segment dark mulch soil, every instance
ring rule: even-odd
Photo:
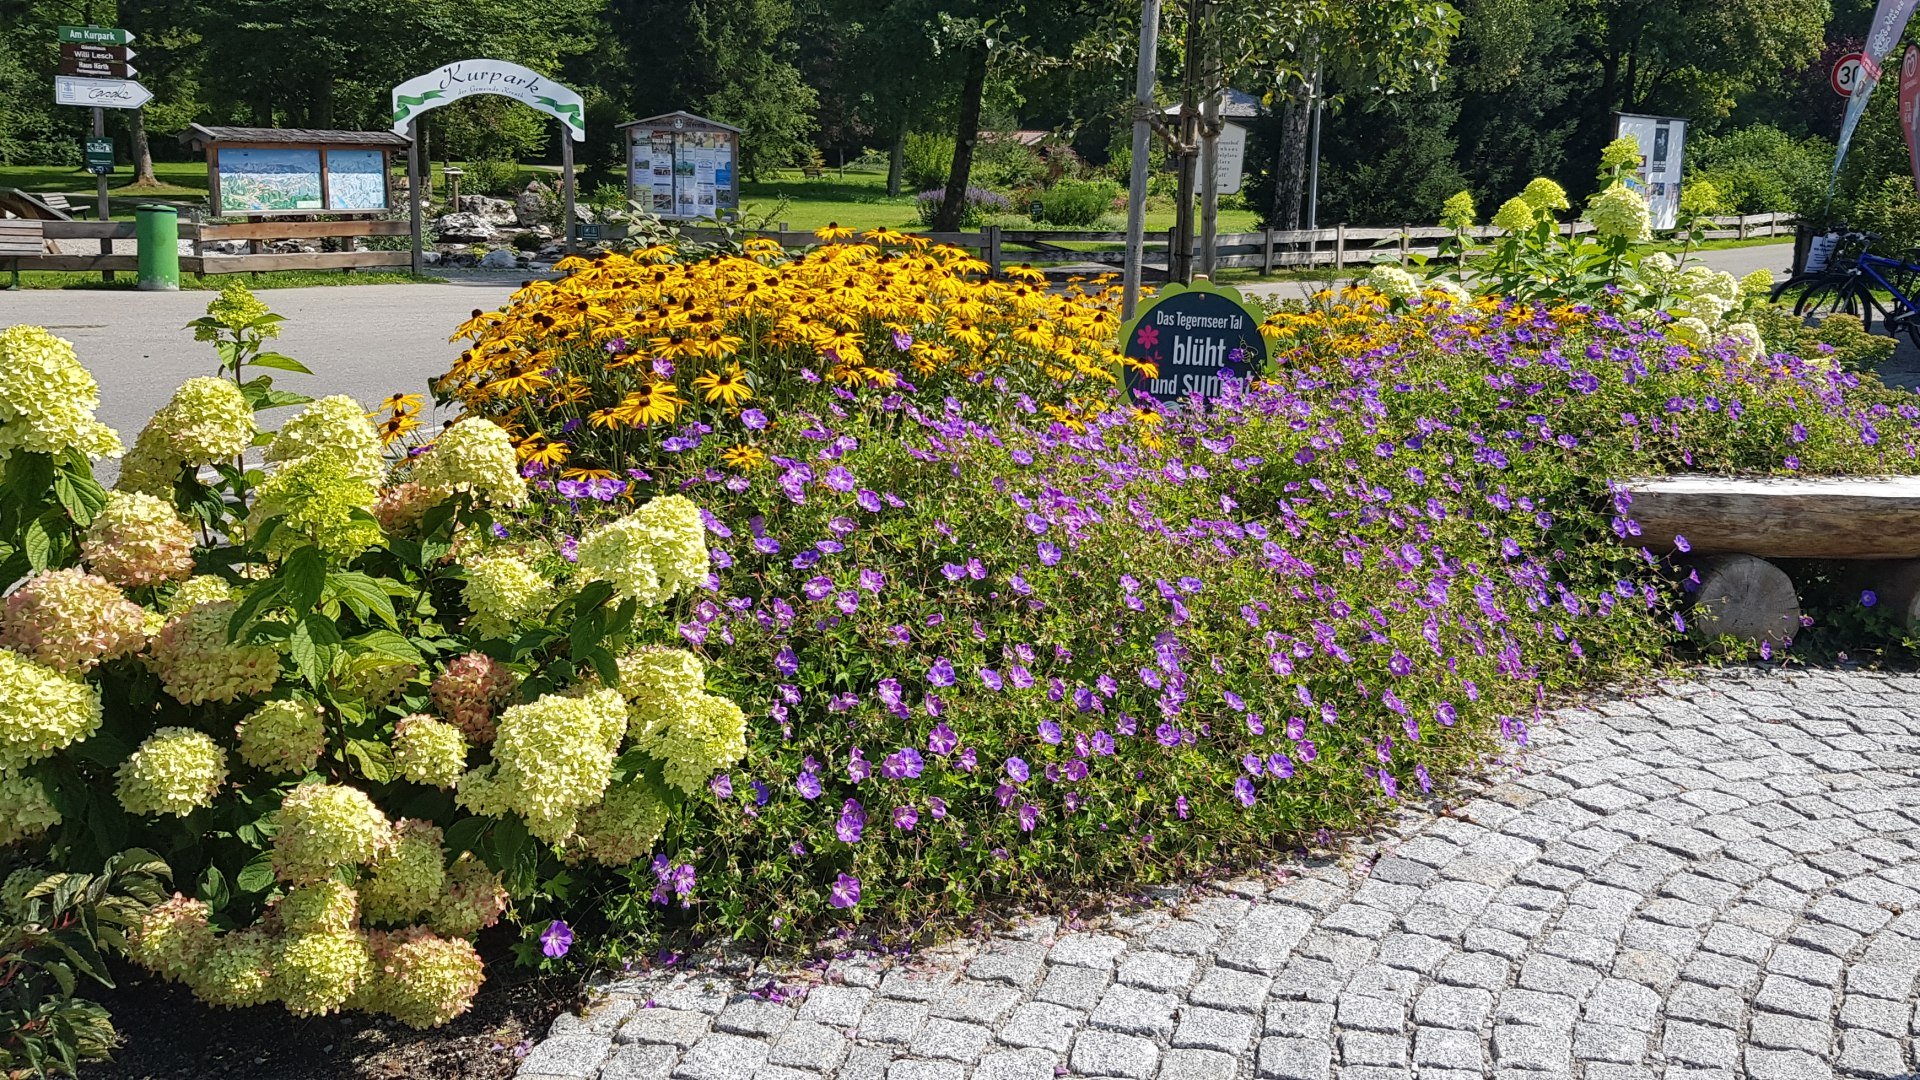
[[[515,968],[510,955],[488,955],[488,978],[470,1011],[442,1028],[419,1032],[389,1019],[357,1013],[297,1019],[276,1005],[240,1010],[213,1009],[197,1002],[185,987],[161,981],[135,969],[116,970],[119,987],[97,997],[110,1011],[123,1040],[112,1061],[82,1067],[81,1080],[487,1080],[510,1079],[528,1044],[544,1037],[554,1017],[580,1000],[579,974],[542,975]]]

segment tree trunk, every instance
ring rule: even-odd
[[[159,186],[154,170],[148,133],[144,120],[144,107],[129,111],[129,119],[131,148],[135,174],[130,186],[137,188]]]
[[[891,144],[887,185],[887,193],[889,197],[898,197],[901,192],[904,164],[904,154],[905,124],[904,119],[897,129]]]
[[[961,93],[954,153],[942,204],[934,222],[933,230],[949,232],[958,230],[966,201],[973,156],[978,137],[982,101],[989,60],[988,47],[983,41],[969,58]]]
[[[1275,182],[1268,222],[1271,227],[1285,231],[1302,228],[1302,202],[1305,190],[1311,107],[1303,95],[1289,96],[1281,110],[1281,136],[1275,162]]]

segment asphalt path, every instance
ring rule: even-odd
[[[446,371],[457,350],[446,338],[473,310],[499,307],[525,278],[521,273],[463,274],[444,283],[321,287],[262,291],[261,298],[287,319],[276,348],[313,368],[314,376],[274,372],[276,386],[309,394],[344,393],[370,404],[394,392],[424,392],[429,379]],[[186,377],[214,373],[217,362],[208,344],[196,342],[185,324],[202,313],[213,294],[199,290],[173,293],[81,290],[0,291],[0,325],[36,323],[71,341],[102,386],[101,419],[131,438]],[[1784,275],[1791,245],[1781,244],[1706,252],[1700,257],[1709,265],[1741,275],[1762,267]],[[1324,283],[1286,282],[1243,286],[1247,294],[1303,295]]]

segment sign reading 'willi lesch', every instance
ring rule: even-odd
[[[1266,345],[1258,329],[1262,317],[1244,302],[1237,291],[1202,281],[1187,286],[1174,284],[1166,288],[1129,323],[1122,327],[1122,352],[1129,359],[1153,366],[1154,374],[1149,377],[1130,364],[1125,374],[1128,393],[1144,392],[1161,401],[1172,402],[1193,397],[1218,397],[1223,374],[1241,382],[1262,369],[1267,359]]]

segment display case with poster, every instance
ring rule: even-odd
[[[1618,113],[1617,136],[1634,138],[1640,149],[1640,163],[1624,179],[1628,186],[1642,193],[1648,199],[1652,229],[1670,230],[1676,227],[1678,220],[1686,124],[1685,120],[1678,118]]]
[[[405,139],[388,132],[369,132],[193,126],[181,135],[182,142],[208,155],[210,204],[217,215],[233,217],[333,214],[376,214],[391,208],[389,166],[391,153],[408,145]]]
[[[691,219],[732,216],[738,209],[739,128],[683,112],[674,112],[618,125],[626,134],[629,197],[664,218]]]

